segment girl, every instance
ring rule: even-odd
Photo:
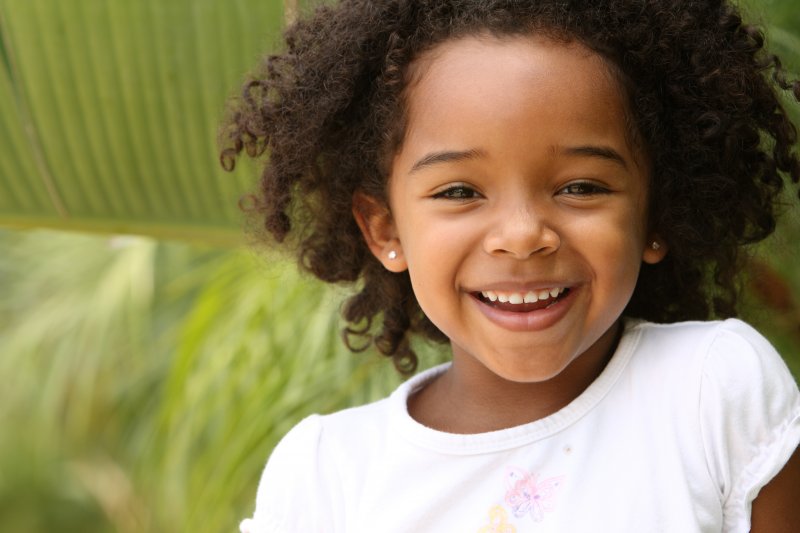
[[[344,0],[336,6],[322,7],[286,31],[287,51],[270,57],[234,108],[222,161],[229,169],[238,153],[267,154],[256,211],[273,237],[296,247],[303,266],[326,282],[360,282],[344,310],[347,343],[369,339],[405,373],[416,369],[410,334],[450,343],[452,362],[417,375],[382,402],[301,421],[274,450],[262,477],[254,518],[242,522],[242,532],[581,531],[641,532],[800,531],[800,453],[800,394],[784,363],[765,339],[740,320],[700,321],[734,316],[741,247],[771,234],[784,172],[797,184],[800,166],[792,148],[797,136],[775,93],[782,88],[800,100],[800,82],[788,82],[778,60],[762,51],[763,36],[724,1],[404,0]]]

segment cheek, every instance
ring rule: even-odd
[[[637,279],[642,260],[643,248],[643,227],[639,213],[630,207],[626,209],[622,208],[615,212],[615,216],[608,217],[603,220],[595,219],[583,227],[581,237],[583,244],[582,249],[593,270],[596,279],[603,291],[614,291],[624,298],[629,297]]]
[[[603,285],[606,291],[612,292],[611,299],[616,300],[619,306],[624,307],[630,298],[637,282],[642,261],[642,239],[639,228],[629,219],[626,224],[621,226],[616,226],[607,238],[608,245],[601,250],[599,250],[597,268],[601,268],[605,271],[603,275],[606,281]]]
[[[458,265],[456,259],[459,255],[452,238],[444,232],[433,231],[431,227],[425,228],[420,224],[416,227],[411,226],[406,240],[402,242],[403,251],[406,255],[409,275],[415,292],[421,304],[425,299],[435,302],[438,297],[437,293],[455,286],[458,273]]]
[[[425,269],[433,265],[437,265],[444,269],[459,256],[463,254],[466,244],[467,237],[464,232],[464,225],[459,223],[457,219],[450,219],[433,214],[423,207],[415,210],[407,209],[398,214],[397,221],[398,235],[412,275],[415,267]],[[426,271],[426,275],[432,274]]]
[[[399,226],[401,230],[401,243],[407,262],[409,275],[413,290],[419,304],[426,316],[441,330],[446,333],[450,329],[448,321],[456,307],[460,306],[459,287],[466,270],[472,246],[468,237],[464,233],[463,226],[451,221],[431,218],[419,215],[403,221]]]

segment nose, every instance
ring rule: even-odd
[[[492,255],[508,256],[519,259],[526,259],[534,255],[546,255],[557,251],[561,244],[561,237],[551,218],[547,214],[545,209],[537,208],[529,202],[521,203],[510,210],[506,209],[498,214],[486,235],[484,241],[484,248],[486,252]]]

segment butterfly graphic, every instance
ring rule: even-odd
[[[500,505],[493,505],[489,511],[489,524],[481,528],[477,533],[516,533],[516,529],[512,524],[508,523],[508,515],[505,509]]]
[[[507,471],[506,480],[507,490],[505,496],[505,501],[511,508],[513,515],[519,518],[528,513],[535,522],[543,521],[544,513],[554,510],[554,497],[566,476],[553,477],[538,481],[538,475],[519,468],[509,467]]]

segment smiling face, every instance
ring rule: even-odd
[[[500,39],[486,36],[450,40],[426,53],[412,65],[415,79],[407,93],[407,129],[403,144],[393,160],[389,185],[389,212],[384,216],[356,207],[357,216],[373,252],[390,271],[408,269],[414,292],[425,314],[452,342],[454,366],[493,374],[506,380],[529,383],[546,381],[561,373],[580,356],[604,357],[613,346],[617,322],[634,289],[642,260],[657,263],[667,250],[646,247],[646,158],[632,146],[626,124],[623,92],[603,59],[578,43],[564,44],[541,38],[512,37]]]

